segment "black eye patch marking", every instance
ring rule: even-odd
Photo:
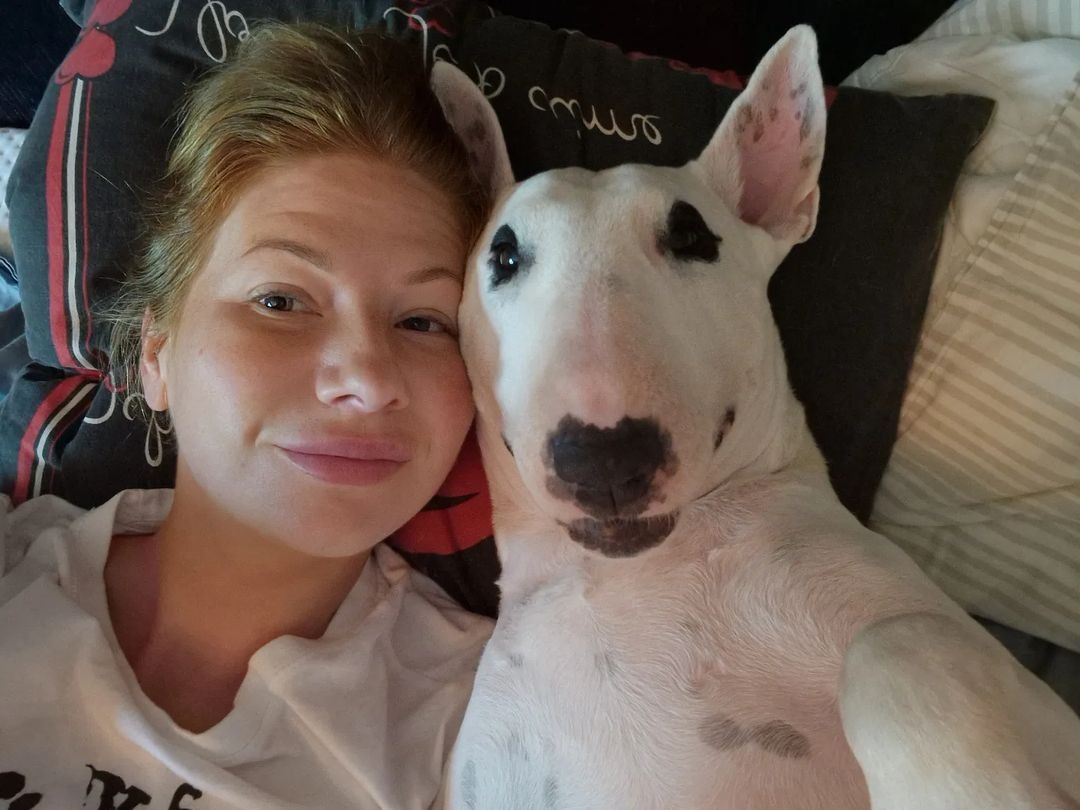
[[[517,235],[509,225],[503,224],[498,228],[493,236],[489,251],[489,258],[488,262],[491,273],[491,288],[494,289],[510,281],[531,264],[531,256],[519,246]]]
[[[658,247],[661,253],[669,254],[678,261],[693,261],[716,262],[719,257],[719,248],[722,238],[711,232],[698,210],[692,205],[684,201],[676,201],[669,211],[664,231],[658,236]]]

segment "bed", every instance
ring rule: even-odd
[[[10,244],[7,209],[0,209],[0,380],[0,481],[16,501],[53,491],[89,507],[127,486],[167,486],[171,476],[167,422],[141,426],[101,369],[93,306],[121,281],[141,189],[153,179],[152,161],[131,165],[130,155],[163,155],[170,110],[185,81],[226,55],[256,16],[307,16],[356,24],[375,21],[417,42],[427,59],[450,58],[475,76],[502,118],[517,175],[569,163],[597,168],[630,159],[675,164],[695,152],[763,50],[791,23],[810,20],[819,29],[831,107],[819,233],[788,260],[770,291],[798,392],[842,500],[856,515],[900,544],[947,590],[1075,707],[1080,707],[1080,277],[1075,256],[1080,255],[1080,10],[1070,0],[921,2],[891,14],[859,4],[625,3],[615,15],[572,4],[441,2],[234,2],[182,8],[171,0],[151,0],[131,9],[125,0],[69,1],[65,6],[84,32],[51,9],[15,7],[33,36],[13,41],[16,24],[0,34],[0,52],[33,55],[0,74],[0,182],[6,185],[15,153],[23,152],[8,194],[16,239]],[[410,560],[473,609],[494,612],[496,568],[476,449],[470,446],[436,502],[394,539]],[[540,17],[546,26],[513,17]]]

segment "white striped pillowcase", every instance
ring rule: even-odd
[[[1059,36],[1080,38],[1080,0],[959,0],[917,39],[924,40],[950,36],[1009,34],[1024,40]]]
[[[875,505],[872,525],[909,552],[940,585],[969,610],[1080,652],[1080,74],[1036,141],[986,230],[958,272],[941,305],[924,328],[903,407],[899,435]]]

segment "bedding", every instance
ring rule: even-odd
[[[6,193],[7,184],[20,149],[25,137],[25,131],[11,128],[0,128],[0,260],[6,260],[10,262],[12,258],[10,232],[9,213],[6,201]]]
[[[588,36],[617,43],[625,49],[660,54],[694,65],[713,65],[722,60],[723,66],[747,76],[768,50],[793,24],[811,24],[818,38],[821,70],[826,83],[837,84],[868,57],[916,37],[951,5],[951,0],[905,0],[901,3],[868,2],[861,0],[725,0],[706,2],[699,0],[621,0],[617,3],[583,3],[578,0],[496,0],[491,4],[507,14],[544,23],[552,27],[578,29]]]
[[[101,0],[68,6],[85,30],[56,72],[30,130],[9,194],[30,356],[0,410],[0,480],[17,501],[49,491],[90,507],[124,488],[168,486],[172,475],[168,423],[157,416],[148,427],[135,420],[130,397],[99,371],[103,341],[92,312],[121,281],[136,238],[138,202],[160,169],[170,132],[172,109],[185,83],[229,52],[255,17],[304,17],[360,25],[372,19],[417,43],[427,60],[451,59],[467,69],[497,107],[518,176],[560,165],[600,168],[629,160],[675,165],[696,154],[739,88],[729,73],[697,71],[657,58],[625,56],[618,48],[575,33],[496,15],[480,3],[292,2],[236,2],[197,9],[162,0],[129,6],[126,0]],[[847,88],[833,94],[818,232],[779,271],[771,296],[790,360],[792,380],[828,459],[834,483],[846,505],[865,519],[892,443],[902,393],[923,312],[944,212],[960,166],[990,116],[990,102],[970,96],[908,98]],[[496,567],[482,473],[472,444],[440,496],[395,538],[399,548],[467,607],[491,614],[496,607]]]
[[[0,126],[24,129],[29,126],[34,111],[45,87],[62,54],[70,47],[79,30],[57,2],[43,2],[39,0],[3,0],[3,24],[0,28]]]
[[[1002,0],[962,1],[915,42],[869,61],[848,80],[855,85],[902,92],[974,92],[996,98],[995,116],[962,173],[946,225],[924,328],[903,406],[897,441],[875,503],[871,525],[905,548],[941,586],[970,611],[1080,652],[1080,270],[1080,207],[1080,12],[1074,3],[1053,0],[1019,3]],[[1073,671],[1080,682],[1080,662]]]
[[[7,183],[25,136],[25,130],[9,128],[0,128],[0,398],[7,395],[19,371],[27,360],[24,336],[24,323],[20,303],[10,235],[9,214],[5,200]]]

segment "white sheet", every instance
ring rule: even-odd
[[[11,255],[11,245],[9,223],[9,213],[6,201],[6,195],[7,183],[25,136],[25,130],[20,130],[8,128],[0,128],[0,257]]]

